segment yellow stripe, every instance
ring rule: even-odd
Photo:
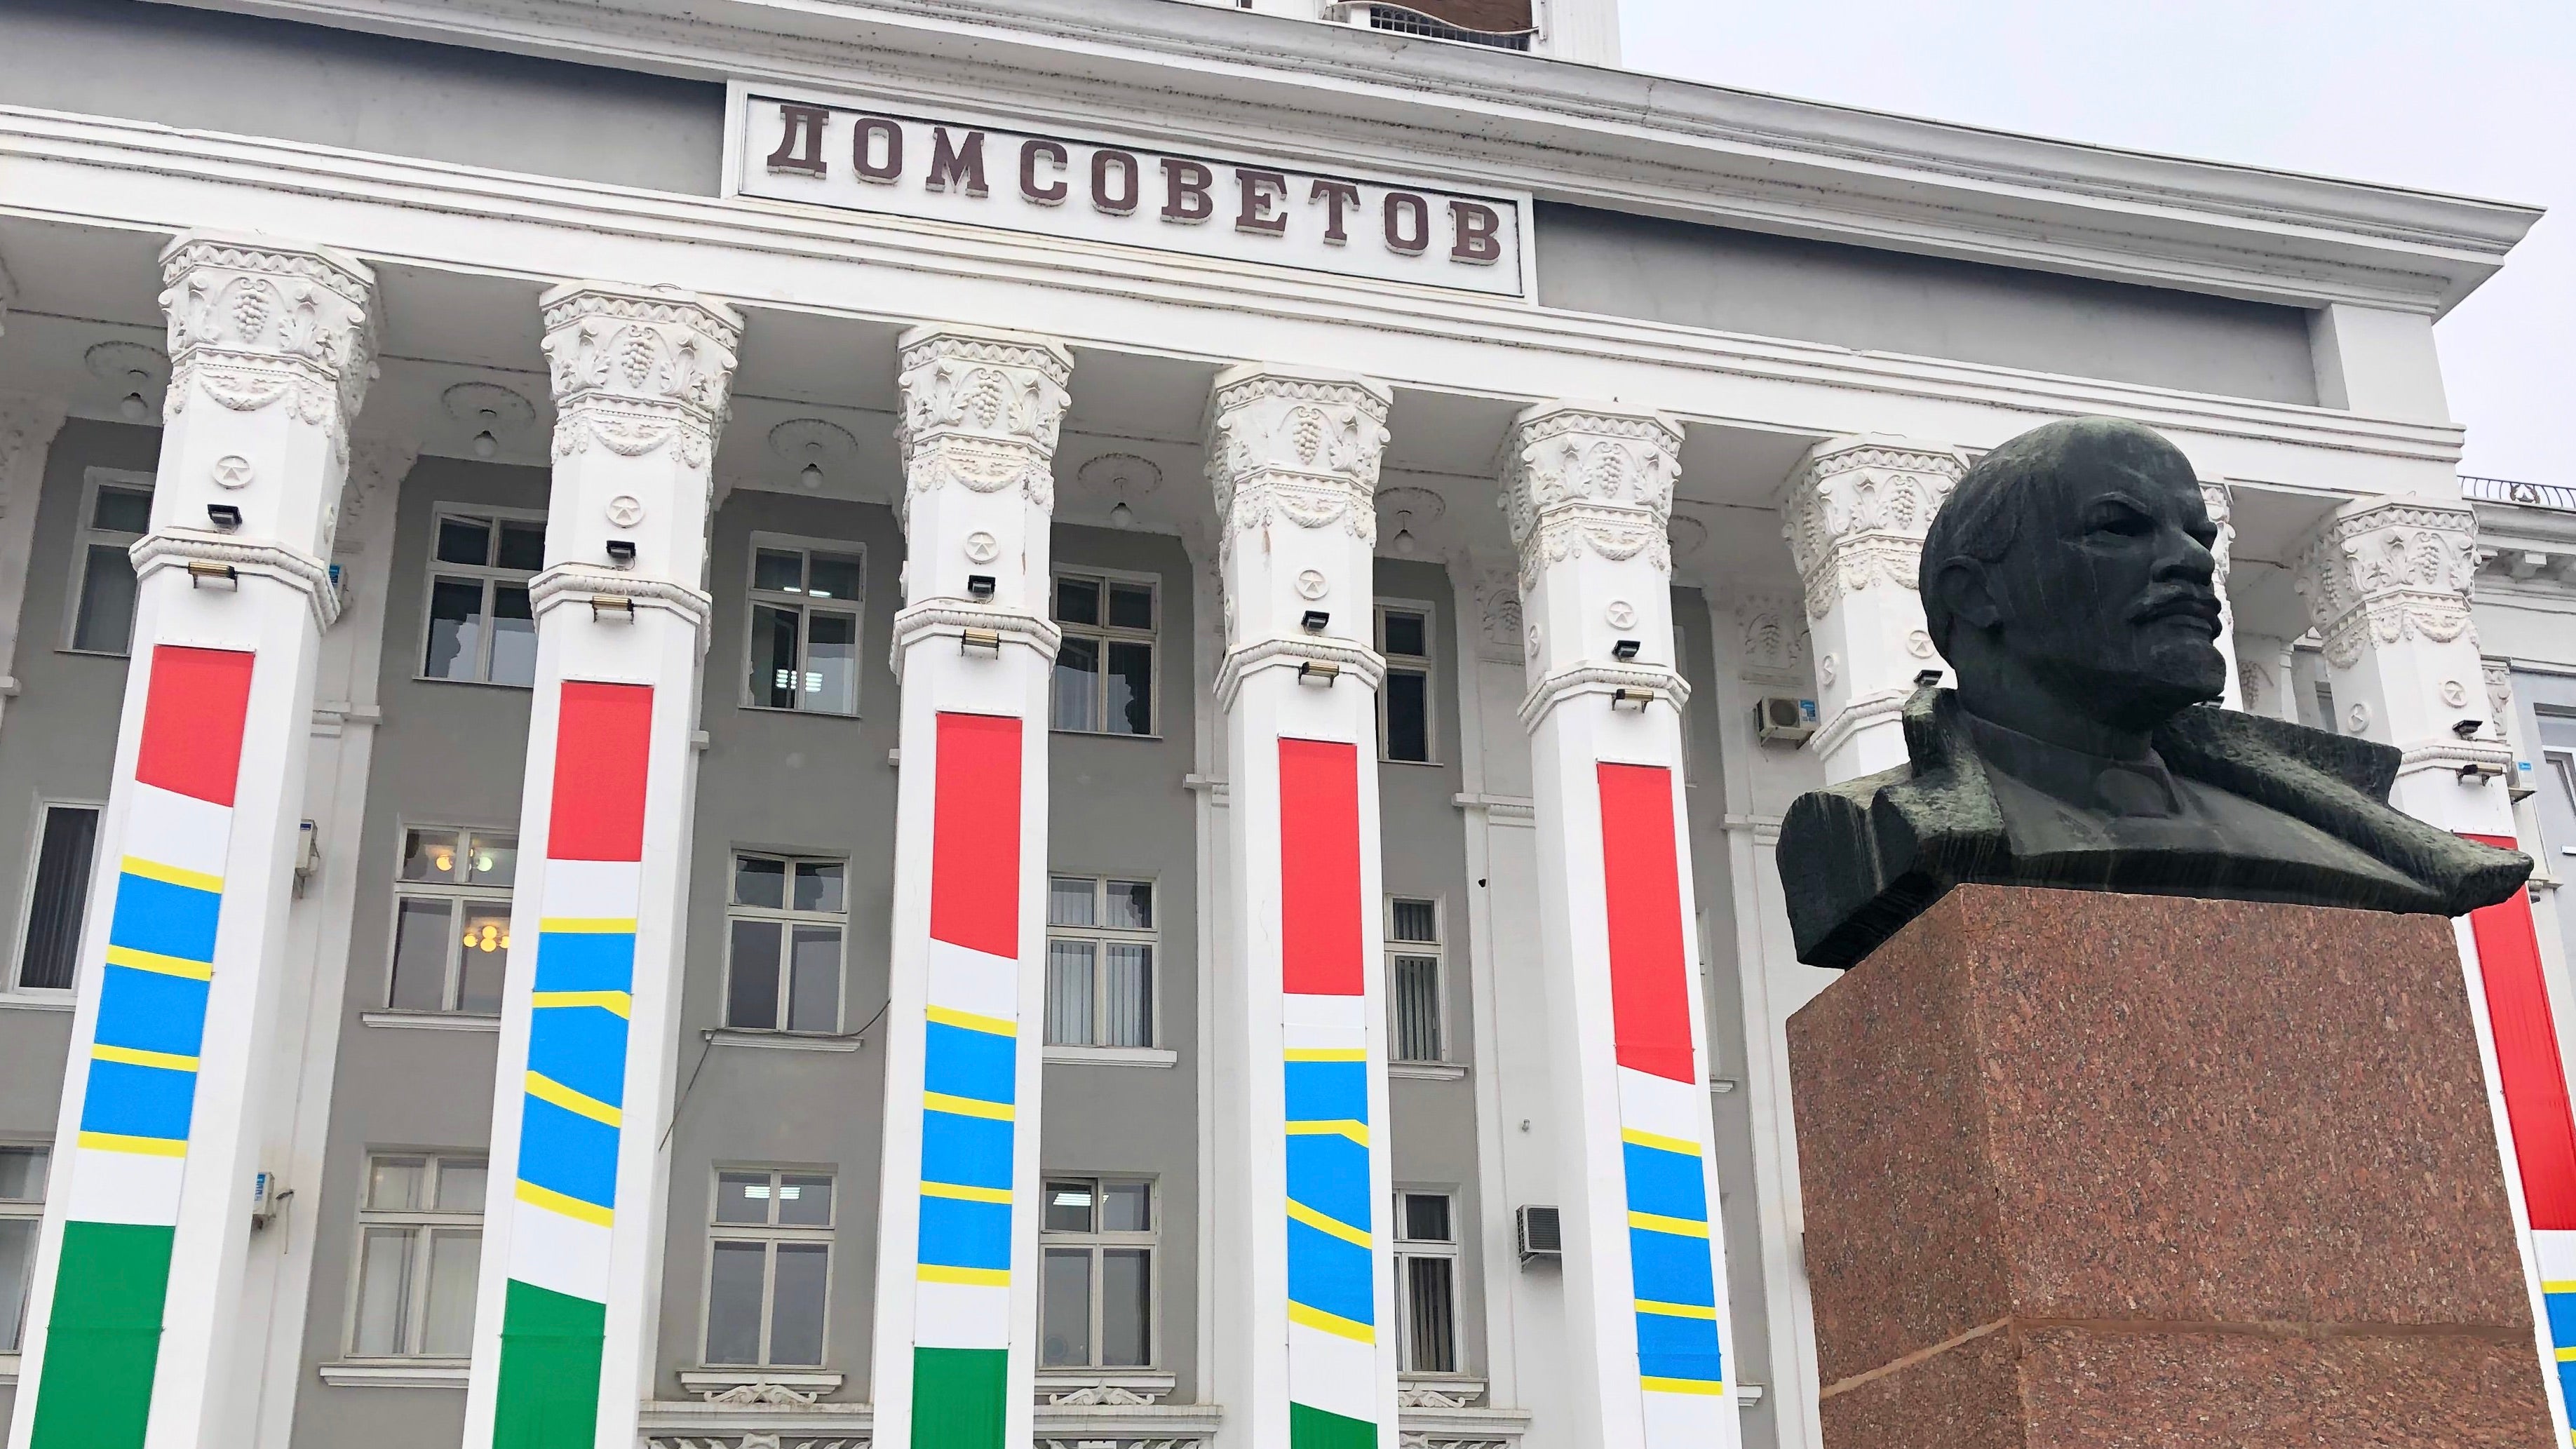
[[[1704,1239],[1710,1236],[1709,1226],[1706,1222],[1661,1215],[1632,1211],[1628,1215],[1629,1225],[1633,1228]]]
[[[570,1197],[522,1180],[515,1185],[518,1200],[555,1214],[604,1227],[612,1227],[614,1214],[611,1209]]]
[[[1000,1121],[1015,1121],[1015,1108],[1012,1104],[991,1102],[936,1092],[925,1092],[924,1101],[926,1110]]]
[[[1367,1123],[1348,1119],[1337,1120],[1292,1121],[1285,1124],[1285,1132],[1290,1135],[1339,1135],[1365,1147],[1369,1144]]]
[[[1013,1199],[1010,1189],[976,1187],[924,1181],[921,1185],[921,1191],[924,1196],[966,1201],[1005,1204],[1011,1203]]]
[[[128,1154],[173,1157],[185,1157],[187,1148],[186,1141],[84,1131],[78,1134],[78,1144],[84,1148]]]
[[[2576,1362],[2576,1348],[2561,1348],[2556,1350],[2557,1361],[2563,1363]]]
[[[1365,1249],[1372,1246],[1372,1239],[1369,1233],[1342,1223],[1289,1198],[1286,1204],[1287,1216],[1293,1220]]]
[[[1635,1300],[1635,1307],[1638,1312],[1661,1316],[1714,1320],[1715,1312],[1714,1307],[1656,1301],[1639,1298]]]
[[[199,1057],[119,1047],[94,1043],[92,1054],[94,1060],[178,1071],[195,1072],[199,1065]]]
[[[1623,1129],[1621,1136],[1624,1142],[1697,1158],[1700,1153],[1699,1145],[1686,1139],[1671,1137],[1635,1129]]]
[[[540,919],[540,933],[591,934],[635,934],[637,927],[635,918],[588,918],[556,917]]]
[[[1288,1306],[1290,1322],[1362,1343],[1374,1343],[1374,1331],[1371,1325],[1360,1323],[1293,1301]]]
[[[1009,1271],[1002,1269],[981,1269],[919,1263],[916,1268],[918,1281],[978,1286],[1005,1287],[1009,1286]]]
[[[223,891],[223,878],[129,855],[122,858],[121,869],[123,873],[217,894]]]
[[[620,991],[555,991],[531,993],[531,1007],[536,1009],[594,1007],[606,1010],[623,1019],[631,1015],[632,993]]]
[[[1292,1062],[1364,1062],[1367,1058],[1365,1048],[1340,1049],[1336,1048],[1290,1048],[1285,1053],[1285,1060]]]
[[[2545,1294],[2576,1293],[2576,1280],[2560,1280],[2556,1281],[2544,1281],[2542,1285]]]
[[[211,964],[111,945],[106,948],[105,959],[110,964],[149,972],[202,981],[211,979]]]
[[[939,1006],[929,1006],[926,1010],[927,1019],[931,1022],[968,1030],[1008,1037],[1016,1037],[1016,1024],[1008,1019],[983,1015]]]
[[[1722,1381],[1706,1381],[1653,1377],[1641,1377],[1642,1388],[1647,1392],[1716,1396],[1724,1394],[1725,1387]]]
[[[528,1095],[612,1127],[622,1127],[622,1111],[531,1070],[526,1073],[525,1086]]]

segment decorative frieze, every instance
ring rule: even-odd
[[[1666,580],[1671,572],[1670,520],[1682,438],[1677,425],[1657,414],[1589,409],[1559,404],[1528,412],[1506,441],[1500,469],[1507,523],[1521,560],[1521,587],[1532,590],[1543,567],[1584,551],[1613,564],[1639,558]]]
[[[725,304],[669,291],[646,291],[586,282],[553,290],[542,300],[545,351],[558,413],[552,452],[560,460],[597,446],[623,458],[637,458],[669,445],[683,466],[700,469],[708,463],[727,411],[729,382],[741,338],[741,319]]]
[[[1870,436],[1838,438],[1818,446],[1791,482],[1782,503],[1783,529],[1803,584],[1808,612],[1816,620],[1827,617],[1843,597],[1879,588],[1916,591],[1922,544],[1931,519],[1967,469],[1967,460],[1958,449]]]
[[[1739,674],[1745,679],[1764,684],[1806,687],[1812,683],[1809,633],[1801,603],[1791,595],[1768,592],[1740,594],[1730,612],[1736,635]]]
[[[307,425],[337,424],[340,447],[377,370],[372,275],[362,264],[329,249],[284,247],[193,233],[176,241],[162,256],[164,290],[159,299],[167,320],[171,380],[165,398],[165,419],[182,417],[199,396],[232,412],[257,412],[285,401]]]
[[[1257,531],[1276,521],[1307,529],[1338,528],[1372,548],[1376,539],[1375,494],[1383,449],[1390,436],[1385,425],[1392,398],[1384,386],[1364,379],[1322,377],[1256,368],[1222,379],[1214,395],[1208,469],[1218,511],[1230,536]]]
[[[2470,629],[2469,594],[2476,566],[2476,518],[2470,507],[2409,499],[2340,513],[2312,535],[2299,553],[2294,583],[2307,606],[2329,662],[2338,669],[2352,668],[2371,639],[2391,645],[2413,638],[2444,645],[2460,639]]]
[[[1069,404],[1070,355],[1050,341],[942,329],[924,329],[907,337],[899,363],[904,410],[896,441],[906,469],[905,508],[918,496],[954,485],[975,493],[992,494],[1015,488],[1036,508],[1054,508],[1052,462],[1064,408]]]

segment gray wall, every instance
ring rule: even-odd
[[[1543,305],[1725,331],[2300,404],[2318,402],[2306,310],[1541,202],[1535,235],[1539,298]]]
[[[719,185],[723,126],[722,86],[260,18],[120,0],[0,0],[0,102],[676,192],[714,195]]]

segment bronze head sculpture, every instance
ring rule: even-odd
[[[1800,960],[1833,968],[1853,965],[1954,885],[1970,881],[2262,900],[2451,915],[2505,898],[2530,872],[2528,857],[2475,844],[2402,814],[2386,803],[2401,756],[2395,748],[2212,707],[2225,684],[2211,524],[2190,462],[2152,429],[2113,419],[2076,419],[2025,432],[1985,456],[1959,483],[1928,532],[1918,578],[1930,637],[1957,673],[1957,691],[1922,688],[1904,708],[1907,765],[1799,798],[1783,821],[1779,859]]]

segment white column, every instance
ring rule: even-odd
[[[2207,515],[2218,530],[2212,549],[2215,564],[2213,582],[2221,606],[2221,626],[2216,642],[2227,667],[2221,702],[2226,709],[2246,709],[2244,688],[2238,664],[2241,657],[2236,637],[2236,615],[2228,588],[2235,529],[2232,519],[2232,491],[2225,482],[2202,480],[2199,485]]]
[[[1209,468],[1221,525],[1227,649],[1216,685],[1227,738],[1229,915],[1223,960],[1212,973],[1218,1157],[1210,1262],[1218,1278],[1216,1387],[1227,1411],[1221,1443],[1246,1449],[1396,1449],[1396,1369],[1391,1262],[1377,1217],[1391,1201],[1382,985],[1375,698],[1384,673],[1372,639],[1374,498],[1391,393],[1372,379],[1245,365],[1219,374],[1210,406]]]
[[[1722,1244],[1714,1230],[1717,1190],[1683,770],[1681,708],[1689,692],[1674,663],[1667,530],[1682,434],[1658,413],[1555,402],[1523,412],[1506,446],[1504,483],[1530,645],[1522,723],[1530,730],[1539,855],[1539,918],[1546,961],[1550,1082],[1563,1106],[1556,1127],[1566,1303],[1577,1416],[1566,1441],[1583,1449],[1731,1449],[1740,1439],[1720,1339],[1730,1336]]]
[[[17,691],[14,669],[22,623],[25,588],[44,469],[52,440],[66,416],[64,405],[56,399],[0,393],[0,712]]]
[[[1898,766],[1907,761],[1899,714],[1921,672],[1946,669],[1928,634],[1916,583],[1922,546],[1930,520],[1967,468],[1965,457],[1953,448],[1876,435],[1832,439],[1815,447],[1782,498],[1783,526],[1803,583],[1814,646],[1822,727],[1811,743],[1831,784]]]
[[[1053,460],[1072,359],[1048,339],[921,327],[901,338],[905,606],[893,624],[893,665],[901,681],[901,749],[871,1393],[877,1444],[932,1449],[1001,1449],[1030,1443],[1036,1340],[1049,674],[1061,637],[1048,617]]]
[[[556,286],[540,299],[557,416],[545,566],[530,587],[538,641],[492,1122],[491,1163],[464,1442],[475,1449],[633,1449],[639,1400],[650,1397],[667,1169],[662,1136],[672,1108],[696,756],[693,745],[710,600],[701,592],[710,512],[710,466],[742,327],[729,307],[679,291],[587,282]]]
[[[319,637],[341,605],[327,571],[351,419],[373,374],[372,276],[360,263],[332,252],[188,234],[162,253],[173,365],[150,532],[132,548],[139,584],[132,664],[89,909],[55,1160],[10,1440],[13,1449],[176,1449],[229,1442],[257,1379],[242,1329],[253,1181],[260,1159],[309,735]]]

